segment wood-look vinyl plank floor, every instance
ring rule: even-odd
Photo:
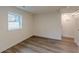
[[[62,38],[62,40],[58,40],[45,38],[34,36],[30,38],[25,40],[22,42],[16,45],[11,48],[10,48],[3,52],[4,53],[78,53],[79,51],[79,47],[75,44],[73,39],[66,38]]]

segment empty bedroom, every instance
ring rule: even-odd
[[[3,53],[78,53],[79,51],[79,6],[0,6],[0,52]]]

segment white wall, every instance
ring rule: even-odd
[[[61,13],[58,11],[56,11],[56,12],[44,14],[36,14],[34,18],[35,24],[35,31],[34,35],[45,37],[55,39],[57,39],[61,40]]]
[[[75,36],[74,39],[75,37],[75,42],[79,47],[79,15],[76,15],[74,16],[75,20]]]
[[[16,8],[17,7],[0,7],[0,52],[1,52],[14,45],[24,40],[25,39],[26,39],[31,36],[32,36],[33,32],[32,34],[32,26],[33,28],[32,24],[33,26],[32,14],[26,12]],[[13,31],[8,31],[8,24],[7,26],[8,22],[8,11],[13,11],[22,15],[23,17],[23,28],[19,30]]]
[[[72,16],[71,13],[63,13],[62,16],[62,30],[63,32],[62,33],[64,37],[69,37],[74,38],[75,34],[75,20]]]

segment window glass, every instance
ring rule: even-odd
[[[8,30],[12,30],[21,29],[22,27],[22,16],[17,14],[11,13],[9,13],[8,16]]]

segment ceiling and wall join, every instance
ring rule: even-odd
[[[30,12],[34,14],[38,14],[49,13],[56,12],[56,11],[61,9],[66,7],[64,6],[19,6],[16,8],[19,8],[28,12]]]

